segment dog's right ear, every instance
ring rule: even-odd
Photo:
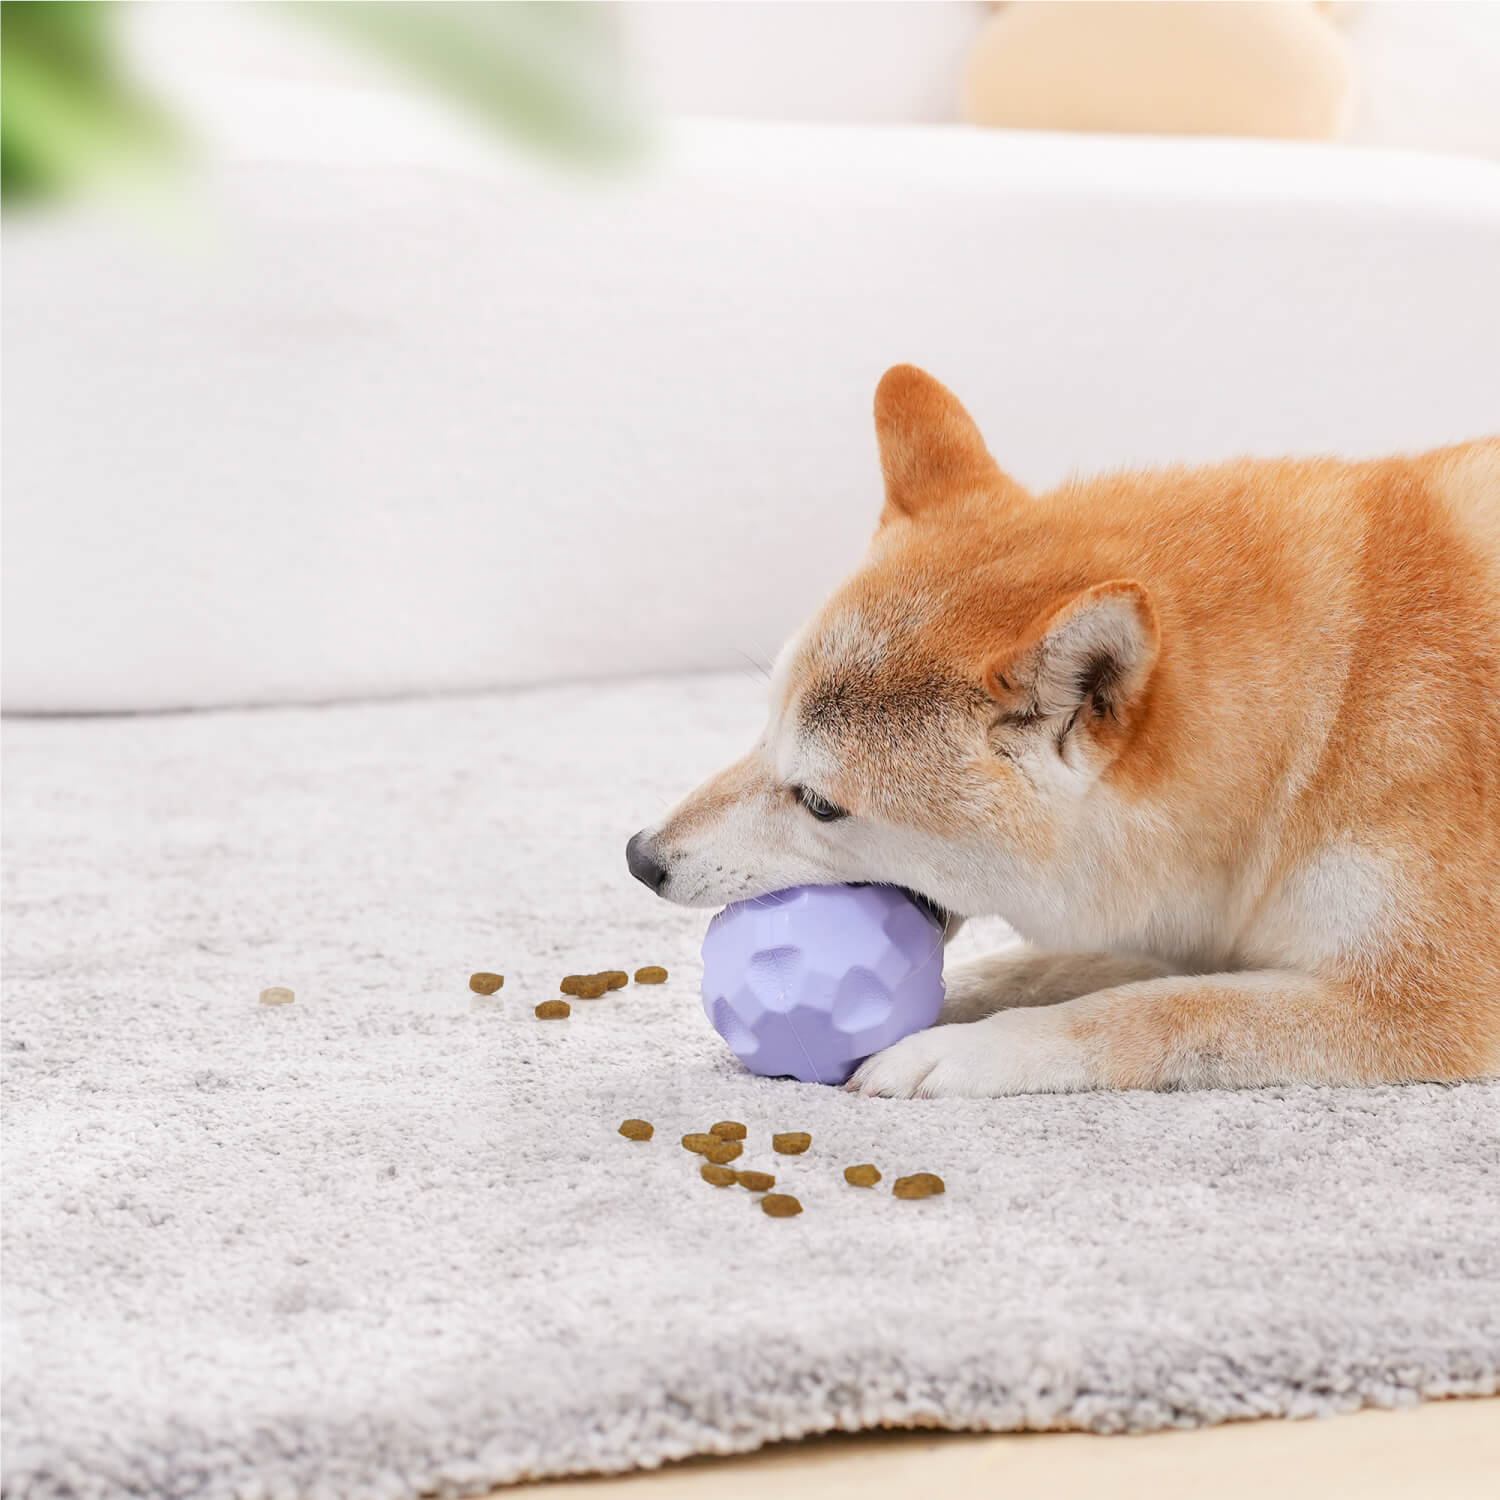
[[[881,525],[899,517],[914,518],[935,505],[977,493],[991,493],[1024,498],[1025,492],[997,467],[971,417],[953,394],[938,381],[913,365],[896,365],[884,374],[875,393],[874,416],[886,497]]]

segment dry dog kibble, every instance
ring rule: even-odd
[[[769,1193],[760,1200],[760,1206],[767,1215],[775,1217],[789,1217],[801,1213],[802,1207],[798,1199],[793,1195]]]
[[[295,997],[293,990],[287,987],[275,986],[262,990],[259,995],[259,1002],[263,1005],[282,1005],[292,1003]]]
[[[503,986],[504,980],[503,976],[495,973],[481,971],[471,974],[469,981],[469,987],[474,993],[487,996],[493,994]]]
[[[636,983],[643,984],[657,984],[664,983],[668,976],[667,971],[664,967],[652,965],[639,968],[635,973],[634,978]]]
[[[595,977],[604,981],[608,990],[614,990],[624,987],[629,981],[629,974],[625,971],[614,970],[610,971],[603,971]]]
[[[588,999],[596,999],[605,994],[609,986],[602,975],[579,976],[573,993],[576,997]]]
[[[945,1187],[941,1178],[932,1173],[922,1172],[910,1176],[898,1178],[893,1185],[892,1191],[894,1196],[913,1199],[944,1193]]]
[[[862,1164],[844,1168],[845,1181],[852,1185],[860,1187],[870,1187],[881,1181],[881,1173],[871,1164]]]
[[[544,1019],[556,1019],[568,1017],[572,1011],[568,1002],[563,1000],[549,1000],[539,1003],[535,1008],[534,1013],[537,1018]]]
[[[709,1162],[723,1164],[738,1158],[742,1153],[743,1147],[739,1141],[716,1141],[703,1152]]]
[[[709,1148],[717,1144],[713,1136],[701,1133],[688,1133],[681,1138],[681,1143],[688,1151],[700,1154],[707,1152]]]
[[[563,977],[560,983],[559,989],[562,994],[577,995],[577,986],[590,976],[571,974]]]
[[[739,1184],[752,1192],[764,1192],[771,1188],[775,1181],[774,1175],[765,1172],[752,1170],[741,1170],[737,1175]]]
[[[700,1174],[704,1180],[717,1187],[723,1187],[731,1185],[737,1181],[737,1175],[733,1170],[723,1166],[705,1162],[700,1169]]]
[[[618,1129],[618,1133],[631,1140],[650,1140],[654,1133],[654,1128],[651,1123],[644,1120],[632,1118],[622,1122]]]
[[[747,1134],[747,1129],[744,1124],[732,1121],[721,1121],[711,1126],[709,1132],[720,1140],[743,1140]]]
[[[809,1148],[812,1136],[806,1132],[786,1132],[772,1135],[772,1146],[775,1151],[782,1154],[801,1154]]]

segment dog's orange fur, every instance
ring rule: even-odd
[[[887,502],[867,561],[796,643],[778,679],[777,730],[724,780],[710,782],[652,835],[665,859],[690,857],[731,805],[784,821],[786,766],[816,765],[820,793],[850,811],[811,844],[781,822],[766,844],[803,840],[794,875],[898,880],[954,907],[989,837],[1043,886],[1059,868],[1086,947],[1150,955],[1179,973],[1111,982],[1101,969],[1080,993],[1076,957],[1047,1005],[1017,1000],[1002,964],[968,982],[954,1018],[995,1009],[990,1019],[934,1029],[869,1060],[852,1086],[879,1093],[988,1093],[1030,1088],[1459,1079],[1500,1071],[1500,439],[1372,462],[1243,460],[1211,467],[1113,475],[1031,496],[997,468],[960,403],[923,372],[903,365],[885,375],[875,401]],[[922,853],[925,882],[903,869],[859,868],[860,818],[953,857],[951,890],[942,853]],[[1030,923],[1023,899],[1005,915],[1027,935],[1057,946],[1053,908]],[[750,856],[748,882],[774,883],[776,858]],[[1174,929],[1173,902],[1203,909]]]

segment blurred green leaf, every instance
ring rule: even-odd
[[[289,5],[288,12],[351,38],[505,133],[551,153],[584,162],[612,162],[631,155],[643,142],[642,122],[628,95],[611,7],[596,3],[452,3],[448,0],[429,0],[425,3],[327,3],[319,1]]]
[[[91,0],[55,4],[55,0],[0,3],[0,194],[6,205],[60,195],[107,176],[157,165],[170,155],[176,138],[162,114],[124,78],[117,66],[112,33],[117,7]]]
[[[630,156],[643,142],[642,120],[628,99],[611,8],[598,3],[321,3],[284,4],[284,11],[378,54],[397,69],[460,104],[496,129],[552,154],[587,163],[610,163]],[[158,166],[171,158],[181,140],[163,114],[123,75],[113,29],[123,7],[98,0],[4,0],[0,5],[0,193],[6,206],[63,195],[128,171]]]

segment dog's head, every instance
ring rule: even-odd
[[[660,822],[632,837],[626,852],[631,872],[665,898],[686,905],[715,906],[798,884],[873,881],[901,885],[954,915],[1004,912],[1008,893],[1035,879],[1075,836],[1088,813],[1089,792],[1125,750],[1142,718],[1158,648],[1156,613],[1141,584],[1115,575],[1096,543],[1049,522],[1049,509],[1000,472],[968,414],[946,388],[912,366],[888,371],[876,393],[875,416],[887,500],[864,565],[783,650],[773,672],[768,726],[750,753],[701,785]]]

